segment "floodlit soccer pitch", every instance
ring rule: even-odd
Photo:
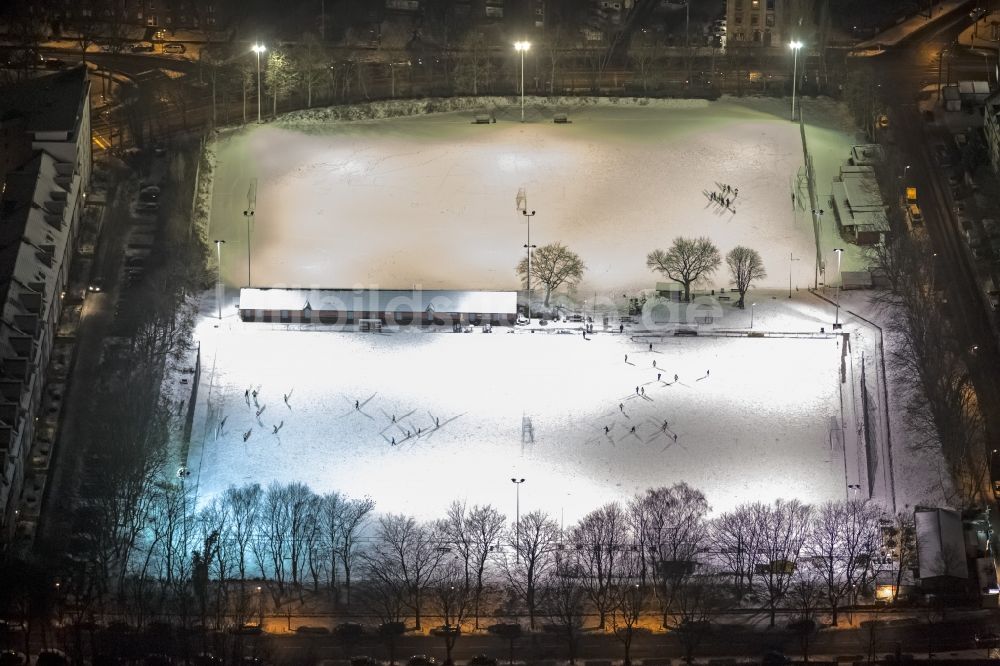
[[[188,460],[202,505],[231,484],[303,481],[316,491],[373,496],[380,510],[438,519],[452,500],[494,504],[514,514],[512,477],[527,479],[521,490],[521,512],[539,508],[568,523],[609,500],[624,500],[650,486],[685,482],[704,491],[715,512],[746,502],[790,498],[814,503],[846,496],[845,459],[833,433],[840,418],[839,339],[671,337],[653,341],[599,332],[592,336],[525,333],[339,333],[239,322],[228,316],[222,326],[207,318],[199,329],[204,370]],[[230,295],[247,283],[247,192],[255,184],[250,253],[253,285],[343,288],[518,289],[513,267],[523,255],[527,226],[514,201],[520,187],[526,189],[533,245],[562,241],[588,264],[577,297],[604,299],[653,285],[659,278],[644,266],[648,250],[668,247],[675,236],[708,236],[723,253],[739,243],[759,250],[770,275],[758,286],[784,289],[813,283],[813,262],[788,260],[816,256],[809,214],[789,204],[803,159],[798,124],[788,122],[780,103],[720,101],[661,106],[589,107],[572,110],[570,126],[543,122],[471,125],[472,114],[459,112],[373,121],[253,127],[218,141],[208,238],[224,239],[222,273]],[[732,212],[719,210],[706,195],[723,184],[739,189]],[[840,153],[838,136],[825,142],[831,155]],[[724,269],[711,286],[728,286]],[[257,404],[244,393],[259,386]]]
[[[207,318],[200,332],[204,370],[189,459],[201,505],[232,484],[302,481],[320,493],[335,491],[375,498],[381,511],[404,513],[428,519],[441,517],[452,500],[494,504],[513,514],[513,477],[528,479],[521,489],[521,511],[541,509],[568,522],[610,500],[624,500],[648,487],[684,481],[703,490],[716,512],[749,501],[796,498],[810,503],[845,497],[844,454],[831,436],[831,421],[839,421],[838,339],[660,338],[632,340],[629,335],[596,333],[587,341],[580,335],[494,331],[490,334],[404,333],[371,334],[284,330],[279,327],[230,321],[218,328]],[[244,392],[257,389],[256,401]]]
[[[588,267],[579,294],[650,288],[658,278],[644,264],[649,250],[668,247],[676,236],[707,236],[724,253],[739,243],[759,250],[769,274],[759,287],[787,287],[790,268],[794,284],[804,287],[814,280],[812,261],[789,262],[789,257],[815,256],[814,234],[805,204],[793,210],[790,193],[801,187],[802,147],[798,124],[787,121],[785,103],[776,100],[724,101],[683,100],[640,106],[590,106],[571,111],[572,124],[558,125],[542,118],[522,125],[510,116],[490,125],[472,125],[472,112],[453,112],[381,120],[253,126],[218,140],[208,238],[226,240],[222,259],[224,279],[231,286],[246,286],[248,192],[254,188],[250,260],[253,286],[301,286],[333,288],[518,289],[514,267],[523,255],[528,226],[516,206],[517,191],[525,189],[528,209],[536,211],[531,223],[531,244],[563,243],[579,254]],[[824,129],[810,148],[822,155],[827,142],[846,159],[850,138]],[[726,184],[734,189],[731,213],[712,203],[707,195]],[[709,286],[726,286],[728,279],[723,269]]]

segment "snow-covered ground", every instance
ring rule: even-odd
[[[199,331],[205,365],[189,461],[202,503],[232,484],[303,481],[319,492],[336,491],[375,497],[381,511],[403,512],[425,518],[438,518],[454,498],[506,507],[513,494],[510,477],[526,477],[521,493],[522,511],[540,508],[571,521],[608,500],[623,499],[650,486],[685,481],[705,492],[715,510],[724,510],[744,501],[794,497],[811,503],[846,496],[845,462],[831,430],[840,419],[839,339],[641,338],[615,334],[571,335],[504,331],[468,334],[404,332],[375,334],[299,331],[227,318],[220,329],[209,316]],[[259,387],[256,403],[244,392]]]
[[[740,243],[760,250],[770,276],[761,286],[787,286],[790,255],[795,285],[813,285],[816,249],[808,211],[791,208],[791,190],[798,189],[803,156],[798,124],[787,121],[788,100],[687,101],[683,104],[651,102],[648,106],[599,104],[571,109],[571,125],[557,125],[539,118],[521,125],[513,113],[500,113],[497,124],[472,125],[470,111],[352,122],[306,122],[254,127],[220,140],[208,239],[224,238],[223,269],[227,284],[247,284],[247,193],[256,180],[256,210],[252,234],[252,281],[255,286],[295,286],[408,288],[417,283],[426,288],[516,289],[513,267],[521,257],[528,227],[514,205],[519,188],[526,188],[528,209],[538,211],[531,224],[531,243],[563,242],[580,254],[588,266],[581,294],[651,287],[658,278],[644,266],[648,250],[667,247],[675,236],[709,236],[723,252]],[[830,190],[827,175],[847,157],[853,136],[842,130],[842,112],[829,101],[807,102],[805,118],[810,125],[810,150],[833,162],[819,180],[820,193]],[[739,189],[732,214],[712,204],[705,195],[720,183]],[[726,287],[728,276],[721,270],[708,286]]]
[[[813,503],[868,491],[886,506],[942,501],[938,458],[911,453],[894,378],[882,375],[879,330],[847,313],[847,306],[870,317],[864,294],[845,295],[840,317],[851,343],[844,356],[839,337],[725,338],[703,333],[750,328],[796,334],[831,330],[835,307],[804,289],[816,280],[817,253],[805,186],[799,125],[787,121],[787,100],[752,99],[616,105],[606,102],[570,108],[572,125],[514,122],[510,110],[499,109],[497,124],[471,126],[472,111],[347,122],[303,115],[291,123],[252,128],[219,140],[208,239],[224,238],[225,317],[220,326],[210,302],[199,330],[203,368],[188,463],[203,503],[232,484],[302,481],[317,490],[375,497],[380,509],[437,519],[453,499],[493,503],[513,513],[512,477],[522,477],[521,510],[541,508],[570,522],[605,501],[625,498],[650,486],[685,481],[703,490],[716,512],[743,502],[786,497]],[[561,241],[580,253],[590,269],[579,293],[608,304],[624,291],[651,287],[658,278],[645,269],[645,254],[680,235],[711,237],[723,252],[740,243],[760,250],[770,275],[747,300],[757,305],[740,311],[723,302],[722,317],[696,338],[643,339],[598,332],[591,340],[549,332],[474,334],[399,332],[372,335],[239,322],[232,314],[239,287],[246,285],[246,196],[252,179],[258,184],[253,235],[253,284],[260,285],[516,289],[512,268],[522,255],[526,227],[514,204],[518,188],[527,188],[532,244]],[[843,108],[826,100],[805,100],[806,132],[821,202],[855,138]],[[860,251],[840,240],[831,218],[820,227],[820,260],[835,267],[834,247],[845,247],[844,271],[864,267]],[[860,426],[862,373],[873,399],[873,453],[866,457]],[[704,195],[721,182],[739,189],[735,213],[720,213]],[[707,287],[728,286],[722,270]],[[244,391],[259,387],[257,405]],[[817,282],[837,283],[831,271]],[[796,294],[788,299],[789,271]],[[365,111],[388,116],[391,108]]]

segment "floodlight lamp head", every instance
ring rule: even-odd
[[[251,50],[258,54],[266,51],[266,47],[262,44],[256,44],[256,43],[252,46]]]
[[[797,51],[798,50],[804,45],[801,41],[797,40],[794,40],[789,43],[789,48],[790,48]]]
[[[527,41],[518,41],[514,43],[515,51],[522,52],[530,50],[531,43]]]

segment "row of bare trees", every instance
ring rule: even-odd
[[[676,237],[668,250],[654,250],[648,254],[646,263],[648,268],[680,283],[685,288],[684,299],[690,300],[691,286],[709,279],[721,265],[723,260],[718,248],[706,237],[695,238]],[[561,243],[556,242],[532,249],[530,262],[527,256],[520,260],[515,269],[523,285],[528,285],[531,277],[545,288],[544,306],[548,307],[553,293],[564,286],[573,289],[582,278],[587,266],[578,255]],[[736,246],[726,254],[725,261],[731,282],[741,296],[735,306],[743,308],[745,304],[745,296],[753,283],[768,277],[758,250],[742,246]]]
[[[291,601],[317,600],[371,614],[384,623],[412,622],[420,630],[428,614],[440,617],[445,626],[479,628],[484,617],[524,617],[532,630],[545,617],[573,635],[592,616],[598,629],[627,630],[648,614],[664,628],[678,629],[696,625],[714,612],[734,604],[767,609],[773,624],[795,584],[807,583],[820,591],[833,623],[859,590],[868,593],[883,560],[883,529],[893,524],[874,503],[859,500],[832,502],[813,508],[795,501],[744,504],[710,519],[708,502],[701,492],[684,484],[650,489],[624,503],[613,502],[597,508],[566,529],[545,512],[531,511],[512,522],[495,507],[452,503],[444,519],[425,521],[398,514],[376,515],[371,498],[349,498],[337,493],[318,495],[301,483],[233,486],[196,512],[182,480],[161,479],[133,502],[143,521],[130,523],[133,534],[109,543],[129,543],[130,553],[96,547],[97,564],[91,574],[106,578],[99,589],[112,589],[137,619],[183,610],[223,624],[245,607],[252,587],[267,593],[274,613]]]
[[[968,328],[951,319],[948,310],[948,291],[952,286],[938,271],[938,257],[923,227],[908,228],[901,205],[888,208],[887,221],[892,231],[883,243],[870,247],[870,260],[885,279],[871,300],[883,313],[892,350],[889,358],[896,376],[896,385],[903,388],[907,423],[915,437],[911,445],[914,450],[941,452],[947,469],[939,485],[960,506],[977,506],[987,497],[988,466],[986,425],[974,382],[977,365],[975,340],[970,339]],[[850,77],[846,95],[856,121],[880,141],[882,156],[875,168],[877,186],[884,201],[900,201],[901,174],[906,173],[908,161],[895,143],[890,143],[883,132],[874,130],[876,119],[882,115],[886,106],[870,68],[860,68]]]

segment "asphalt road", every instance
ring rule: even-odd
[[[889,105],[889,113],[898,144],[911,168],[907,176],[907,185],[916,186],[928,233],[939,256],[935,278],[936,285],[946,290],[955,318],[954,332],[967,352],[967,359],[987,423],[991,442],[1000,437],[1000,355],[993,316],[973,270],[947,190],[947,172],[932,159],[930,147],[935,144],[953,145],[953,139],[945,127],[925,122],[920,115],[917,102],[923,88],[942,82],[985,78],[985,61],[996,65],[996,59],[955,46],[957,35],[972,22],[962,11],[954,18],[933,27],[905,46],[877,57],[877,65],[874,69]]]
[[[882,655],[894,652],[898,648],[904,652],[925,654],[929,652],[937,654],[974,648],[975,624],[964,621],[956,623],[889,625],[876,628],[822,630],[809,640],[810,654],[843,655],[866,655],[873,644],[875,654]],[[714,625],[696,648],[696,656],[713,657],[739,655],[758,656],[774,649],[790,656],[802,654],[802,643],[800,638],[783,629],[751,631],[739,626]],[[387,645],[369,637],[358,643],[345,644],[333,636],[276,635],[269,637],[270,649],[279,659],[290,660],[308,654],[318,659],[342,659],[356,655],[368,655],[381,659],[388,658]],[[567,659],[567,647],[564,637],[546,633],[524,635],[514,643],[514,660]],[[632,645],[632,658],[668,657],[683,657],[683,646],[677,633],[637,634]],[[502,659],[508,657],[508,642],[490,634],[476,634],[460,637],[453,652],[453,658],[464,661],[478,654],[485,654]],[[578,654],[585,658],[621,659],[624,651],[622,643],[612,635],[588,633],[579,639]],[[398,639],[396,657],[427,653],[443,661],[445,654],[443,638],[409,636]]]

